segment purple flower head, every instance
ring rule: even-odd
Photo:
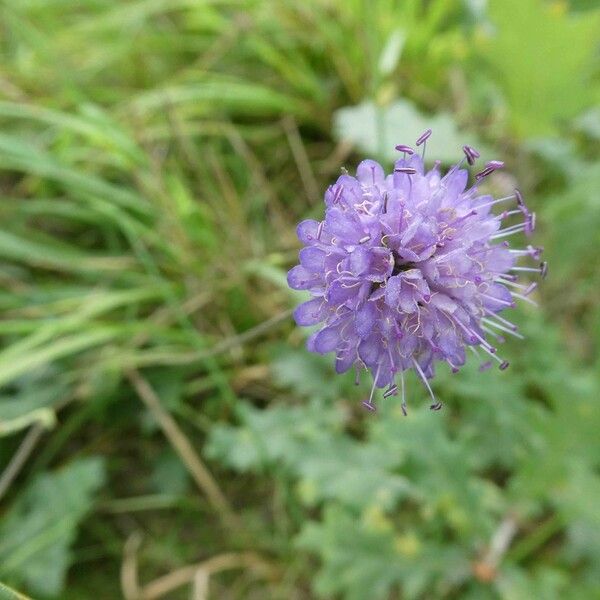
[[[359,163],[355,178],[344,172],[325,192],[326,213],[324,221],[304,220],[297,226],[298,237],[304,245],[299,254],[300,263],[288,272],[288,283],[292,289],[309,291],[313,298],[297,307],[294,314],[298,326],[321,326],[308,339],[308,350],[320,353],[335,352],[336,371],[342,373],[354,366],[358,374],[365,367],[373,377],[372,393],[363,404],[368,410],[375,410],[373,399],[376,388],[388,387],[382,397],[396,396],[399,382],[403,409],[405,413],[404,372],[412,368],[432,396],[431,410],[441,409],[430,386],[436,362],[445,362],[454,373],[465,363],[467,348],[482,358],[484,370],[493,360],[503,371],[508,365],[488,339],[501,343],[505,334],[522,337],[514,324],[499,314],[515,306],[516,300],[532,301],[528,296],[536,286],[519,282],[520,275],[547,274],[545,262],[538,267],[517,265],[520,258],[539,260],[541,248],[510,249],[506,238],[521,232],[531,233],[535,225],[535,215],[528,210],[520,192],[497,200],[478,191],[482,179],[504,164],[491,160],[468,187],[468,172],[461,168],[465,158],[442,176],[438,164],[426,172],[422,157],[407,151],[408,146],[399,145],[405,156],[396,162],[392,173],[386,175],[381,165],[369,159]],[[476,158],[478,151],[466,146],[466,159]],[[505,210],[497,215],[491,209],[498,204]],[[423,144],[430,134],[429,130],[418,140]]]

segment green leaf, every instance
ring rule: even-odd
[[[451,114],[440,112],[428,117],[419,112],[412,103],[406,100],[399,100],[387,106],[379,106],[373,102],[367,101],[355,106],[341,108],[334,114],[334,131],[338,139],[351,142],[367,155],[390,161],[401,157],[394,147],[400,143],[412,144],[428,128],[433,129],[433,134],[427,142],[427,155],[432,159],[440,160],[444,163],[455,163],[463,157],[461,147],[466,144],[474,146],[481,152],[483,161],[491,154],[473,135],[460,132]]]
[[[30,600],[28,597],[20,593],[13,589],[12,589],[0,582],[0,600]]]
[[[546,135],[556,132],[559,124],[576,115],[594,102],[595,94],[592,78],[592,61],[597,49],[597,33],[600,27],[600,10],[576,15],[560,10],[560,2],[552,6],[539,0],[490,0],[490,17],[494,26],[494,32],[484,53],[496,73],[495,77],[502,89],[509,107],[509,118],[513,130],[522,137]]]
[[[70,547],[75,539],[79,523],[92,508],[94,494],[104,481],[104,468],[102,459],[95,457],[76,460],[56,472],[39,474],[17,499],[0,520],[0,575],[19,584],[25,584],[33,593],[48,596],[57,596],[64,588],[65,578],[71,559]]]
[[[389,518],[379,510],[368,509],[359,516],[335,504],[330,504],[325,511],[322,523],[308,522],[297,539],[299,547],[313,552],[320,556],[323,564],[314,581],[317,594],[327,597],[339,594],[347,600],[386,599],[397,595],[398,589],[402,590],[401,597],[410,600],[423,597],[425,592],[436,598],[442,597],[442,593],[434,583],[441,573],[446,573],[458,578],[469,571],[468,559],[463,550],[454,545],[443,546],[432,540],[427,540],[408,527],[401,535],[395,531]]]

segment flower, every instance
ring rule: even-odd
[[[501,370],[508,366],[487,337],[503,342],[503,334],[521,337],[515,325],[498,313],[515,306],[516,299],[532,302],[528,296],[536,285],[517,282],[520,275],[546,274],[546,262],[536,266],[516,266],[520,258],[539,260],[541,248],[510,249],[506,238],[522,232],[530,236],[535,226],[535,214],[528,209],[520,192],[498,199],[480,193],[478,187],[490,173],[505,166],[499,161],[489,161],[468,186],[469,173],[462,164],[472,165],[480,154],[469,146],[463,146],[464,158],[443,176],[437,163],[427,172],[424,166],[425,145],[432,131],[428,130],[416,141],[424,153],[420,156],[408,145],[395,146],[403,156],[395,162],[393,173],[386,175],[381,165],[371,159],[359,163],[355,178],[344,172],[325,192],[326,213],[324,221],[303,220],[296,230],[304,246],[299,252],[299,263],[288,272],[288,285],[295,290],[308,290],[313,298],[297,307],[293,315],[299,326],[321,325],[307,340],[308,350],[320,353],[335,352],[337,373],[342,373],[354,366],[358,375],[364,367],[374,377],[370,395],[362,404],[369,410],[376,410],[373,401],[375,389],[387,387],[383,398],[398,394],[397,377],[401,383],[402,407],[405,414],[404,372],[412,368],[431,394],[433,411],[441,408],[429,384],[436,362],[445,362],[455,373],[466,361],[466,349],[487,355],[482,370],[497,362]],[[505,225],[506,220],[521,219],[515,225]],[[491,211],[494,206],[504,208],[499,215]]]

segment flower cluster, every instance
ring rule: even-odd
[[[361,369],[367,368],[374,378],[370,396],[363,404],[368,410],[375,410],[373,399],[375,388],[388,387],[382,397],[398,394],[397,378],[401,384],[402,408],[405,413],[404,372],[412,368],[432,395],[431,409],[439,410],[442,405],[436,400],[429,384],[436,361],[446,362],[455,373],[466,361],[466,348],[485,355],[482,370],[497,362],[501,370],[508,366],[487,338],[503,342],[503,333],[520,337],[516,326],[498,313],[515,305],[515,299],[526,300],[536,284],[517,282],[521,274],[546,274],[546,265],[516,266],[520,258],[539,260],[541,249],[529,245],[523,249],[510,249],[506,237],[522,232],[529,236],[535,227],[535,214],[527,208],[520,192],[498,199],[479,193],[478,186],[484,178],[504,165],[498,161],[489,161],[468,186],[469,175],[463,163],[473,164],[480,154],[469,146],[463,147],[464,158],[443,175],[437,163],[425,172],[424,152],[429,129],[416,142],[424,150],[421,157],[409,145],[396,146],[401,156],[388,176],[379,163],[368,159],[359,164],[355,178],[345,173],[325,192],[326,215],[324,221],[304,220],[297,226],[298,237],[304,245],[299,254],[300,263],[288,272],[288,284],[295,290],[308,290],[313,298],[297,307],[294,314],[298,326],[322,326],[308,338],[308,349],[320,353],[336,352],[336,369],[340,374],[355,366],[358,378]],[[509,219],[518,219],[517,224],[505,225]],[[493,207],[501,207],[502,212],[494,214]]]

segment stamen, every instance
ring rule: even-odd
[[[508,364],[499,357],[497,355],[486,348],[482,346],[483,351],[486,352],[486,353],[500,364],[500,369],[502,369],[502,364],[506,363],[508,367]]]
[[[503,273],[499,275],[506,280],[513,282],[517,281],[518,280],[518,276],[513,274]]]
[[[515,307],[515,303],[499,299],[493,296],[487,294],[481,293],[480,295],[485,298],[492,300],[500,304],[514,308]]]
[[[526,249],[514,249],[508,250],[512,253],[518,256],[530,256],[535,260],[539,260],[543,252],[543,247],[535,247],[528,245]]]
[[[526,235],[529,236],[532,234],[535,228],[536,224],[536,212],[528,213],[525,223],[525,227],[524,230]]]
[[[519,189],[515,189],[514,191],[518,206],[520,207],[524,207],[527,205],[525,205],[521,191]]]
[[[446,362],[448,363],[451,368],[451,372],[454,374],[459,372],[459,368],[455,365],[448,359],[446,357]],[[470,345],[469,347],[471,347]]]
[[[401,369],[400,373],[401,385],[401,409],[405,418],[407,415],[407,405],[405,395],[405,385],[403,372]]]
[[[423,133],[418,139],[416,142],[417,147],[418,146],[423,145],[422,155],[421,156],[424,165],[425,161],[426,143],[432,133],[432,129],[428,129],[423,132]]]
[[[536,267],[523,267],[517,266],[510,269],[512,271],[526,272],[539,273],[543,280],[547,275],[548,272],[547,261],[541,262],[539,267],[535,268]]]
[[[439,411],[443,406],[441,402],[436,399],[434,394],[421,368],[418,364],[416,360],[413,358],[412,359],[415,368],[426,387],[432,399],[433,403],[430,407],[431,410]]]
[[[395,145],[395,149],[400,152],[402,152],[405,154],[413,155],[414,151],[410,146],[401,144],[396,146]]]
[[[369,235],[367,235],[365,236],[359,240],[359,244],[362,244],[371,240],[371,236]]]
[[[523,213],[520,210],[516,209],[515,210],[509,211],[505,211],[499,214],[495,217],[495,220],[502,220],[511,216]]]
[[[467,160],[468,164],[472,166],[475,163],[476,159],[480,157],[480,153],[478,151],[471,147],[467,145],[465,145],[462,149],[464,153]]]
[[[526,339],[523,335],[517,332],[516,330],[506,327],[499,323],[494,322],[489,319],[483,318],[482,322],[491,326],[495,327],[500,330],[519,339]]]
[[[500,161],[493,160],[488,162],[485,166],[483,170],[476,174],[476,180],[480,180],[484,178],[493,172],[504,167],[504,162]]]
[[[476,206],[476,210],[478,209],[485,208],[489,206],[492,206],[499,203],[515,199],[516,195],[512,195],[491,201],[481,205]]]
[[[412,174],[416,174],[417,172],[418,171],[414,168],[410,167],[396,167],[393,171],[399,173]]]
[[[398,386],[396,384],[392,384],[384,394],[383,393],[383,398],[387,398],[391,396],[396,395],[397,393]]]
[[[335,192],[334,193],[333,204],[336,204],[339,200],[342,194],[344,189],[342,185],[338,185]],[[346,173],[347,175],[347,170]]]
[[[499,239],[520,233],[525,231],[525,224],[520,224],[514,228],[508,228],[504,230],[500,230],[500,232],[489,237],[490,240],[494,240]]]
[[[494,312],[486,308],[484,311],[488,315],[497,319],[501,322],[503,323],[513,331],[516,331],[518,328],[518,326]]]
[[[522,294],[514,292],[512,292],[512,296],[524,301],[525,301],[532,305],[537,307],[538,303],[530,298]]]
[[[499,342],[498,343],[502,344],[506,342],[506,338],[496,332],[495,332],[484,325],[482,325],[482,329],[489,335],[490,335],[495,339]]]
[[[379,363],[376,373],[368,400],[362,402],[362,405],[370,411],[376,411],[376,407],[372,403],[372,401],[380,371],[381,365]]]
[[[494,281],[514,288],[522,290],[525,295],[527,295],[537,287],[537,283],[534,283],[527,285],[516,283],[511,279],[505,279],[502,277],[496,277]]]
[[[434,258],[434,262],[438,262],[443,261],[456,254],[461,252],[465,252],[463,247],[459,247],[445,254],[441,255],[438,256]]]
[[[528,295],[534,291],[537,287],[538,284],[535,282],[531,282],[524,291],[523,294],[527,296]]]
[[[426,129],[416,141],[416,145],[419,146],[424,143],[428,140],[432,133],[432,129]]]

